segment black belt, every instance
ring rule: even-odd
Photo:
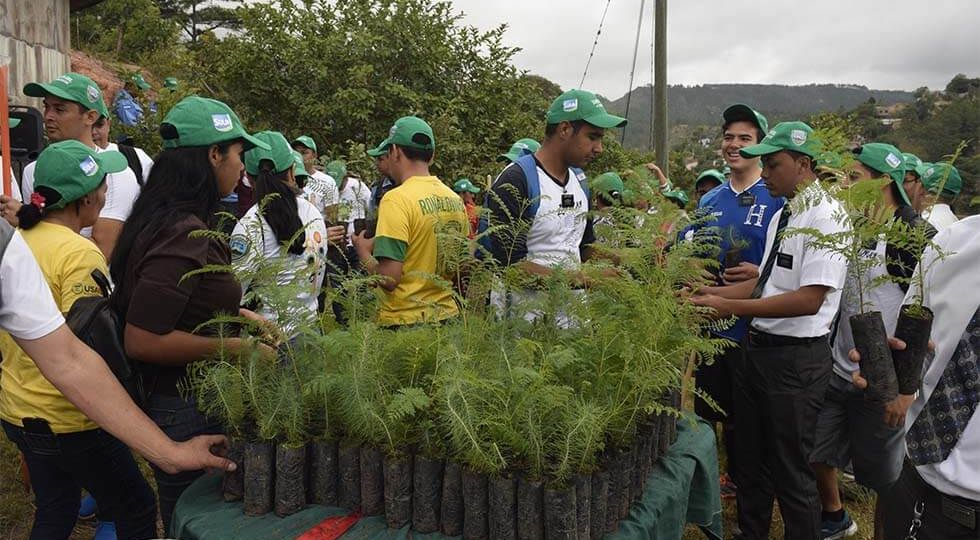
[[[827,335],[812,337],[802,337],[784,336],[771,334],[750,328],[748,332],[748,342],[750,346],[757,347],[773,347],[805,345],[827,340]]]
[[[905,460],[903,476],[909,480],[908,485],[915,493],[916,499],[921,500],[932,515],[941,515],[945,518],[971,530],[977,531],[977,517],[980,512],[980,502],[961,497],[946,495],[924,481],[910,462]]]

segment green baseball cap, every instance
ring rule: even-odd
[[[63,99],[78,103],[87,109],[96,111],[103,117],[109,118],[109,113],[104,101],[102,91],[94,81],[85,75],[73,72],[69,72],[48,83],[31,82],[24,86],[23,93],[27,96],[41,98],[51,95]]]
[[[662,194],[665,198],[673,200],[679,202],[684,206],[688,205],[689,198],[685,191],[681,189],[674,189],[672,190],[663,191]]]
[[[302,145],[316,153],[318,152],[316,144],[310,136],[306,135],[302,135],[294,139],[291,144],[294,148],[297,144]]]
[[[867,143],[853,150],[857,161],[869,167],[890,177],[896,184],[903,199],[908,204],[912,204],[903,187],[905,172],[905,157],[895,146],[884,143]]]
[[[302,155],[298,152],[294,150],[291,150],[293,160],[294,164],[294,177],[308,177],[309,175],[304,163]]]
[[[179,84],[177,79],[174,77],[168,77],[164,79],[164,86],[169,89],[174,90],[178,87]]]
[[[267,148],[258,147],[250,149],[244,153],[244,163],[246,172],[253,176],[258,174],[260,170],[260,162],[265,159],[272,162],[275,173],[281,173],[294,165],[293,151],[287,140],[280,132],[272,131],[263,131],[255,134],[253,137],[267,144]]]
[[[725,124],[731,123],[737,121],[747,121],[754,124],[766,134],[769,130],[769,126],[766,117],[752,108],[744,104],[736,104],[727,108],[723,113],[723,117]]]
[[[435,139],[431,127],[423,120],[415,116],[406,116],[398,119],[390,129],[388,137],[375,148],[366,152],[373,157],[379,157],[387,153],[388,149],[392,144],[422,150],[435,150]],[[427,138],[418,142],[414,139],[422,134]]]
[[[758,144],[741,149],[740,154],[746,158],[751,158],[773,154],[785,150],[800,152],[815,159],[821,152],[821,142],[813,136],[813,128],[802,122],[794,121],[792,122],[783,122],[778,124],[770,130],[763,140]]]
[[[570,121],[582,120],[594,126],[606,129],[610,128],[623,127],[627,126],[627,119],[607,113],[602,103],[594,93],[585,90],[573,89],[563,93],[553,101],[546,114],[546,124],[555,124],[565,121]]]
[[[347,177],[347,170],[346,163],[342,160],[332,160],[324,167],[325,173],[333,178],[338,188],[342,186],[345,178]]]
[[[723,173],[715,169],[709,169],[700,173],[696,180],[695,185],[696,186],[701,183],[702,180],[716,180],[719,184],[724,183],[726,179]]]
[[[902,152],[906,172],[912,172],[920,176],[916,170],[924,163],[919,157],[914,154],[906,152]]]
[[[591,182],[591,188],[595,193],[603,195],[608,199],[615,201],[617,198],[621,201],[626,191],[625,184],[620,175],[614,172],[605,172],[594,178]]]
[[[65,140],[51,144],[42,151],[38,157],[35,170],[35,189],[42,186],[52,189],[61,195],[61,199],[54,203],[46,204],[47,209],[59,209],[95,190],[103,181],[106,174],[121,172],[129,166],[123,153],[115,151],[99,152],[76,140]]]
[[[246,151],[254,147],[269,150],[267,143],[252,136],[247,133],[237,115],[224,103],[213,99],[196,96],[187,96],[174,106],[161,123],[160,129],[164,148],[207,146],[242,139]]]
[[[453,187],[453,191],[457,193],[467,192],[477,194],[481,192],[481,189],[475,186],[469,179],[465,178],[461,178],[454,183]]]
[[[147,90],[151,88],[151,86],[144,78],[141,73],[135,73],[131,78],[132,82],[141,90]]]
[[[930,164],[926,163],[921,176],[923,185],[929,192],[936,193],[941,189],[943,195],[954,196],[958,195],[961,191],[962,187],[962,179],[956,167],[944,162]]]
[[[533,153],[540,149],[540,143],[534,139],[528,138],[523,138],[515,142],[506,153],[500,154],[497,160],[500,161],[508,161],[512,162],[524,155]]]
[[[21,123],[21,119],[17,118],[9,118],[9,124],[8,128],[11,129],[16,127]]]

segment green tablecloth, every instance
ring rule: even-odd
[[[620,522],[619,530],[606,539],[640,539],[677,540],[681,538],[686,523],[698,524],[709,535],[720,539],[722,535],[717,455],[713,429],[703,422],[694,423],[682,420],[678,426],[678,440],[654,470],[642,499],[633,505],[629,518]],[[313,506],[286,518],[279,518],[271,513],[261,517],[245,517],[239,503],[226,503],[221,499],[219,475],[206,475],[190,486],[179,499],[173,515],[173,537],[183,540],[253,540],[293,539],[328,517],[347,514],[345,509]],[[399,530],[387,529],[383,517],[363,518],[344,535],[342,539],[399,540],[410,538],[441,540],[447,537],[437,534],[424,535],[411,532],[408,526]]]

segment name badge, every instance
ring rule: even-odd
[[[777,255],[776,264],[780,267],[792,270],[793,266],[793,256],[785,253],[779,252]]]
[[[754,205],[756,201],[756,197],[751,193],[743,193],[738,196],[738,203],[740,207],[748,207]]]

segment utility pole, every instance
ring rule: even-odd
[[[667,13],[667,0],[654,0],[654,34],[653,39],[655,44],[654,63],[653,113],[655,129],[654,147],[658,166],[669,178],[668,163],[668,140],[667,89],[666,78],[667,72],[666,25]]]

